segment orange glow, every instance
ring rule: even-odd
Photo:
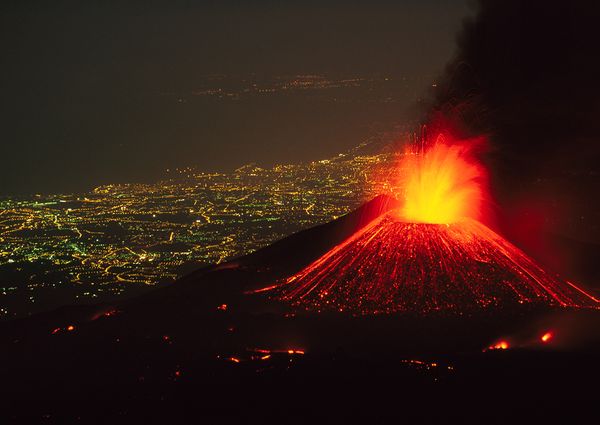
[[[222,311],[226,311],[228,307],[227,304],[223,304],[219,306],[218,305],[217,309]]]
[[[499,350],[505,350],[509,348],[509,346],[508,342],[504,341],[500,341],[494,345],[491,346],[490,349]]]
[[[235,363],[240,363],[240,359],[239,359],[235,357],[231,357],[227,360],[234,362]]]
[[[75,329],[76,328],[72,325],[67,326],[67,331],[74,331]]]
[[[545,343],[550,341],[553,337],[553,334],[551,332],[547,332],[541,336],[541,341]]]
[[[407,173],[400,181],[401,190],[404,190],[405,204],[401,211],[403,218],[410,222],[416,222],[442,224],[454,223],[465,218],[481,219],[482,211],[482,204],[485,198],[485,187],[486,173],[484,167],[476,160],[472,154],[473,147],[483,139],[475,139],[462,141],[450,140],[450,136],[440,133],[432,146],[422,155],[414,155],[406,154],[400,164],[400,173]]]

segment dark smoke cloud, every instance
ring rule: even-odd
[[[469,130],[489,132],[496,143],[501,159],[530,164],[524,171],[535,173],[552,154],[570,152],[567,159],[582,158],[596,168],[599,150],[600,118],[600,22],[595,3],[580,0],[557,2],[529,0],[482,0],[478,3],[476,16],[466,21],[458,39],[458,51],[456,57],[448,67],[436,93],[436,107],[458,113]],[[597,157],[590,158],[590,153]]]
[[[434,110],[442,110],[459,122],[466,133],[487,133],[491,140],[490,163],[494,193],[499,205],[499,220],[504,232],[528,245],[523,234],[531,231],[517,224],[533,220],[538,231],[559,233],[600,243],[600,175],[600,15],[595,1],[481,0],[475,4],[475,14],[466,20],[457,41],[456,57],[447,67],[434,94]]]

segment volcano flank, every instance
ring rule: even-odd
[[[470,311],[478,308],[515,306],[521,304],[579,307],[589,307],[598,304],[595,299],[575,286],[546,272],[522,251],[481,223],[470,218],[451,224],[411,223],[403,220],[395,209],[380,216],[346,240],[279,285],[263,289],[279,298],[310,310],[335,310],[366,314],[405,312],[424,313],[439,310]]]

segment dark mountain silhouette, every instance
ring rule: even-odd
[[[1,325],[0,334],[3,349],[0,355],[1,400],[7,405],[1,415],[17,423],[204,423],[258,422],[263,423],[383,422],[405,420],[411,423],[476,423],[523,422],[531,418],[579,418],[592,414],[594,395],[585,390],[581,380],[600,378],[595,362],[600,346],[593,330],[600,322],[597,310],[572,310],[551,308],[495,309],[466,314],[400,314],[355,316],[351,314],[291,311],[288,304],[267,298],[244,295],[248,291],[295,273],[394,206],[393,201],[382,196],[341,219],[297,233],[251,255],[224,264],[202,268],[172,285],[118,304],[68,308]],[[508,342],[509,350],[486,350],[502,339]],[[540,342],[540,334],[552,332],[551,343]],[[567,397],[561,389],[570,388]]]

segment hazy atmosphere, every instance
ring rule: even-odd
[[[0,160],[0,194],[82,191],[103,183],[157,180],[166,168],[195,166],[206,171],[231,169],[247,163],[271,164],[324,158],[357,145],[379,125],[382,129],[403,121],[452,55],[455,35],[468,9],[464,2],[428,1],[324,2],[216,2],[164,1],[140,2],[60,1],[56,2],[8,1],[1,6],[2,94],[0,105],[4,153]],[[315,91],[279,90],[273,92],[243,91],[257,87],[268,89],[282,79],[292,80],[297,76],[316,75],[331,80],[362,78],[384,80],[368,98],[369,87],[328,88]],[[213,89],[243,96],[204,96],[198,93]]]

